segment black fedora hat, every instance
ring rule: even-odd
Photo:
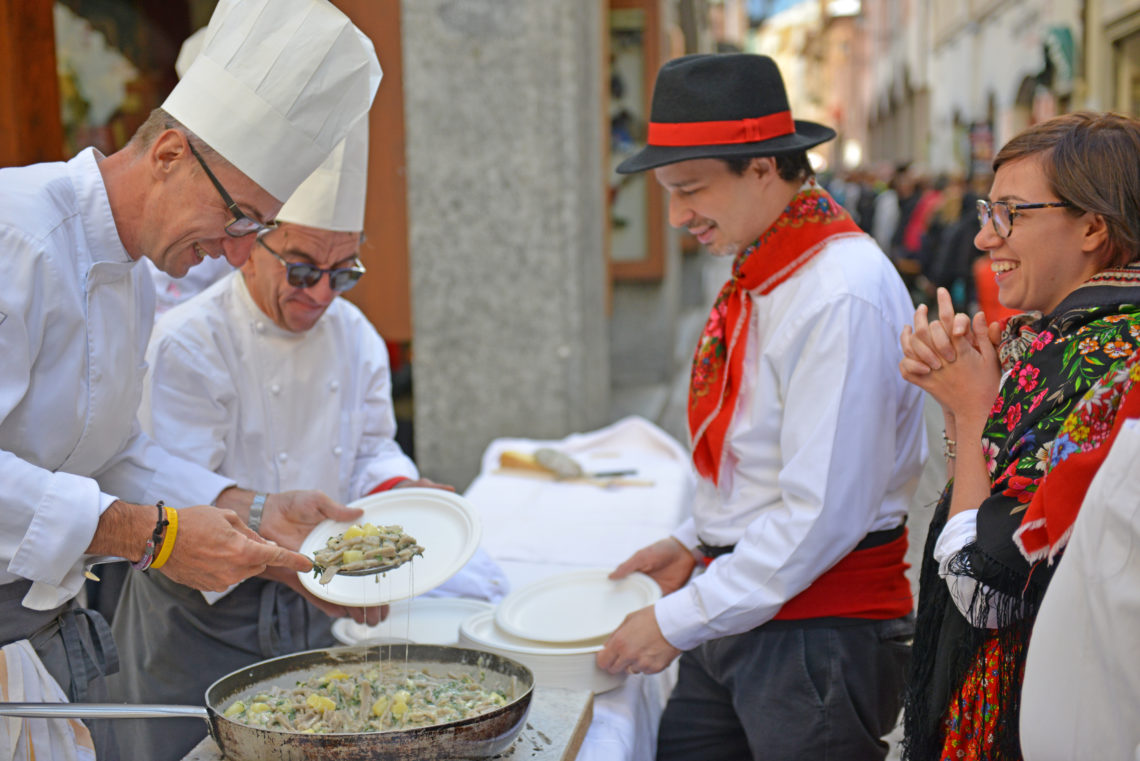
[[[836,131],[819,124],[792,118],[783,81],[776,63],[770,57],[754,54],[732,53],[689,55],[669,61],[659,71],[655,84],[646,147],[617,166],[617,173],[629,174],[690,159],[777,155],[806,149],[834,138]]]

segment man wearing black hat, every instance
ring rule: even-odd
[[[881,739],[896,723],[913,625],[911,595],[905,573],[905,516],[925,456],[921,396],[897,381],[898,337],[914,310],[907,292],[887,257],[816,182],[805,149],[835,137],[831,128],[792,119],[779,69],[764,55],[692,55],[666,63],[656,81],[647,147],[617,168],[623,173],[651,170],[669,193],[669,223],[689,230],[713,255],[734,257],[733,274],[717,298],[693,360],[688,419],[698,483],[692,517],[670,537],[640,550],[613,572],[616,579],[638,570],[656,578],[666,595],[654,605],[629,615],[598,655],[598,665],[612,672],[655,673],[680,656],[678,683],[660,720],[657,759],[883,759],[888,745]]]

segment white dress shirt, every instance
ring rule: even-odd
[[[921,390],[902,380],[897,368],[902,356],[898,337],[913,315],[912,301],[893,267],[868,236],[834,241],[787,281],[767,295],[753,294],[752,318],[744,362],[744,382],[725,441],[726,455],[719,486],[700,478],[692,517],[673,534],[689,549],[701,542],[716,546],[736,545],[734,551],[717,559],[701,574],[655,605],[656,618],[665,638],[684,651],[710,639],[745,632],[770,620],[781,607],[852,550],[867,533],[896,527],[903,522],[926,455]]]
[[[359,309],[343,298],[336,298],[313,328],[301,334],[277,327],[253,302],[240,271],[223,278],[205,291],[168,311],[158,322],[147,353],[148,369],[139,415],[145,430],[170,450],[257,491],[276,492],[297,489],[317,489],[343,503],[357,499],[393,476],[419,477],[416,467],[396,443],[388,356],[384,342]]]
[[[1004,595],[980,584],[972,576],[950,572],[950,563],[966,546],[976,540],[977,509],[970,509],[957,514],[948,520],[938,538],[932,555],[939,566],[939,574],[948,586],[951,598],[958,610],[974,627],[994,629],[998,628],[997,606],[992,604],[993,599]],[[975,594],[980,585],[983,594]]]
[[[136,266],[119,239],[94,149],[87,149],[70,161],[0,170],[0,362],[0,585],[23,578],[34,581],[23,605],[36,610],[52,609],[74,597],[83,584],[84,555],[104,511],[117,497],[147,504],[163,498],[173,505],[210,503],[230,481],[171,456],[140,433],[135,414],[140,396],[144,353],[153,320],[154,289],[145,268]]]

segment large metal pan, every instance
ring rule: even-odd
[[[0,703],[0,715],[59,718],[136,718],[199,717],[207,721],[210,735],[229,761],[263,761],[270,758],[285,761],[344,761],[485,758],[507,750],[523,728],[533,695],[534,677],[529,668],[502,656],[477,650],[435,645],[393,645],[381,647],[349,647],[309,651],[263,661],[221,677],[206,690],[205,707],[164,705]],[[272,685],[291,688],[312,674],[326,672],[330,667],[377,661],[378,657],[402,662],[406,656],[409,668],[436,667],[453,671],[467,671],[477,678],[485,672],[484,684],[493,689],[514,686],[514,697],[505,705],[475,718],[418,728],[362,733],[311,734],[255,728],[230,720],[222,714],[234,699],[244,699]]]

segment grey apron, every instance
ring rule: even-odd
[[[118,670],[118,656],[109,626],[98,612],[81,608],[73,599],[55,609],[42,611],[28,609],[20,603],[32,585],[30,581],[23,580],[0,586],[0,646],[23,639],[28,640],[48,671],[59,684],[71,702],[102,702],[108,699],[106,677]],[[118,759],[119,755],[115,744],[113,722],[109,720],[84,720],[94,740],[97,757],[101,759]]]
[[[200,591],[175,583],[159,573],[131,573],[126,580],[113,621],[113,630],[123,656],[119,673],[109,681],[112,700],[130,703],[166,703],[202,705],[207,687],[222,676],[260,660],[335,644],[331,632],[332,620],[285,585],[257,578],[244,581],[214,605],[207,604]],[[115,728],[124,759],[146,759],[150,761],[176,761],[183,758],[208,732],[200,719],[116,720]]]

